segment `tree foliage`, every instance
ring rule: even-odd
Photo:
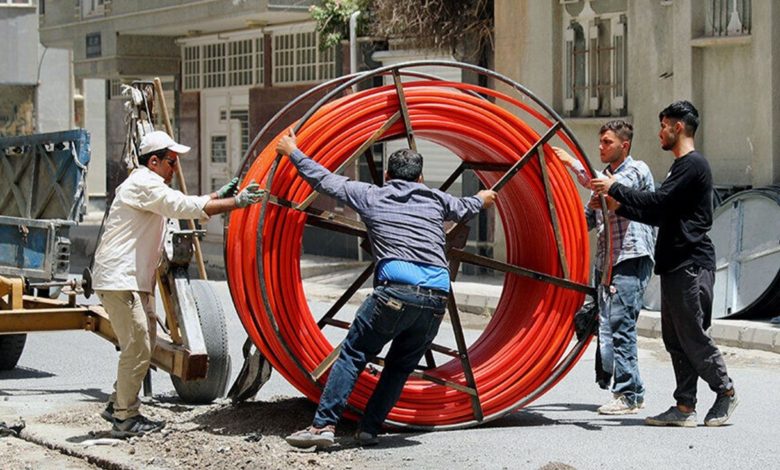
[[[493,0],[372,0],[373,13],[372,30],[376,36],[402,39],[413,48],[457,49],[466,54],[473,53],[487,46],[492,46],[493,16]]]
[[[321,0],[320,4],[312,7],[310,11],[318,24],[322,47],[329,47],[348,37],[349,16],[355,11],[360,10],[362,14],[359,18],[359,35],[369,35],[382,38],[402,40],[408,47],[459,50],[461,55],[472,54],[492,46],[493,18],[493,0]]]
[[[369,21],[371,0],[321,0],[319,5],[312,5],[309,10],[312,17],[317,23],[317,29],[320,35],[320,48],[324,50],[338,44],[341,40],[349,38],[349,18],[356,11],[362,11],[358,21],[358,35],[367,35],[367,25]]]

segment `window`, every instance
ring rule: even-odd
[[[227,137],[224,135],[216,135],[211,137],[211,163],[227,163]]]
[[[34,6],[32,0],[0,0],[0,6]]]
[[[106,4],[111,2],[104,0],[81,0],[81,8],[82,18],[87,18],[93,16],[101,16],[105,14]]]
[[[185,91],[213,88],[264,85],[265,40],[263,32],[255,30],[233,34],[229,37],[215,37],[184,40],[182,46],[182,84]],[[319,37],[313,29],[313,24],[309,30],[303,30],[299,26],[295,31],[287,27],[283,32],[273,32],[271,42],[273,69],[272,81],[277,84],[287,84],[310,83],[330,79],[336,77],[336,54],[335,47],[324,51],[319,50]]]
[[[125,99],[122,94],[122,80],[117,79],[113,79],[109,81],[108,95],[108,99]]]
[[[582,0],[564,3],[563,52],[564,65],[563,95],[564,113],[573,117],[619,116],[626,114],[627,100],[626,92],[627,66],[626,54],[627,22],[625,11],[625,2],[615,1],[599,2],[600,12],[594,11],[591,0]]]
[[[265,58],[264,43],[264,38],[256,38],[255,41],[255,51],[256,55],[255,60],[255,70],[256,74],[255,81],[256,84],[263,84],[265,79],[264,76],[264,62]]]
[[[183,86],[185,90],[196,89],[200,89],[200,46],[185,46],[183,52],[183,61],[182,65],[183,71]]]
[[[228,113],[231,120],[238,120],[240,128],[241,151],[242,155],[246,153],[248,149],[250,141],[249,140],[249,114],[247,109],[233,109],[229,112],[226,110],[220,110],[220,121],[225,122],[228,118]]]
[[[253,45],[251,39],[232,41],[228,43],[228,86],[234,86],[249,85],[253,84]]]
[[[274,83],[283,84],[303,83],[330,79],[335,77],[335,48],[331,48],[323,52],[319,50],[319,37],[313,30],[305,32],[298,32],[276,33],[273,37],[273,57]]]
[[[225,67],[225,43],[216,43],[214,44],[208,44],[203,46],[203,88],[214,88],[226,86]]]
[[[751,0],[709,0],[707,3],[706,22],[706,31],[709,36],[728,36],[751,35],[752,18],[752,7]]]
[[[227,41],[215,39],[211,42],[200,44],[183,44],[182,49],[182,81],[184,90],[197,90],[203,88],[216,88],[238,86],[249,86],[263,83],[263,51],[264,43],[263,38],[250,37],[245,39],[235,39]]]

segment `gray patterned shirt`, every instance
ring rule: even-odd
[[[653,259],[655,240],[655,229],[648,225],[633,221],[609,211],[608,217],[610,222],[612,249],[611,261],[613,266],[625,260],[644,256],[648,256]],[[654,181],[648,166],[642,161],[634,160],[630,155],[625,160],[613,173],[619,183],[627,187],[643,191],[654,191]],[[604,265],[604,258],[606,254],[606,232],[604,228],[602,211],[594,210],[586,206],[585,214],[589,229],[597,228],[598,232],[596,266],[600,270]],[[572,171],[583,186],[590,188],[590,177],[581,162],[576,161]]]
[[[296,149],[289,157],[303,179],[317,191],[328,195],[346,204],[359,214],[366,226],[376,264],[385,259],[396,259],[433,265],[448,268],[445,252],[444,221],[464,221],[477,214],[482,207],[482,200],[476,196],[457,198],[447,193],[430,188],[423,184],[396,179],[389,180],[382,186],[351,180],[344,176],[334,174]]]

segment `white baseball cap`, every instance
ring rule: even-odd
[[[191,148],[176,142],[164,131],[155,131],[145,134],[141,141],[139,151],[141,156],[163,149],[168,149],[179,154],[183,154],[189,152]]]

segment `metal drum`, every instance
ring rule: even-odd
[[[714,214],[713,226],[710,235],[716,250],[716,269],[713,304],[713,318],[767,318],[780,315],[780,187],[776,185],[740,192],[724,201]]]

